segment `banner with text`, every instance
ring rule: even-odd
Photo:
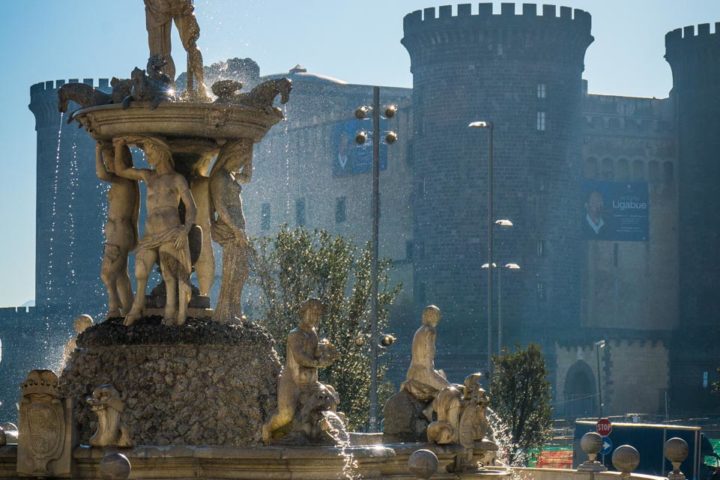
[[[372,171],[372,152],[373,148],[372,129],[372,122],[368,120],[359,120],[353,119],[336,124],[333,129],[333,176],[345,176],[357,174],[368,173]],[[387,166],[387,145],[381,141],[380,146],[380,171],[385,170]],[[367,142],[359,146],[355,140],[356,134],[364,129],[368,134]],[[381,136],[384,131],[384,120],[381,120]]]
[[[583,206],[582,228],[584,238],[590,240],[627,241],[647,241],[649,237],[649,199],[647,182],[620,182],[585,180],[582,185],[582,198]]]

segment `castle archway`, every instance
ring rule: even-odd
[[[585,361],[579,360],[570,367],[565,378],[564,398],[566,417],[571,418],[594,416],[597,411],[597,404],[596,381],[594,373],[588,364]]]

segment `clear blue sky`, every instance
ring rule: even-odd
[[[30,85],[41,81],[72,78],[127,77],[134,66],[144,66],[147,56],[143,0],[3,0],[0,22],[0,61],[4,78],[0,90],[0,144],[2,148],[0,186],[0,215],[3,225],[0,237],[0,306],[19,305],[34,297],[35,199],[35,137],[33,116],[27,108]],[[231,57],[251,57],[260,64],[262,74],[285,72],[299,62],[313,72],[327,74],[350,82],[410,87],[412,83],[408,56],[401,44],[403,16],[414,10],[449,3],[429,0],[196,0],[196,12],[202,31],[199,43],[207,64]],[[681,26],[720,21],[720,0],[567,0],[558,4],[584,9],[592,13],[594,42],[587,51],[585,75],[592,93],[665,97],[671,86],[671,72],[664,60],[664,33]]]

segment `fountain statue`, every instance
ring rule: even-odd
[[[292,423],[290,443],[320,442],[322,436],[322,432],[331,427],[322,412],[334,412],[339,400],[334,388],[318,381],[318,369],[329,366],[338,358],[337,349],[325,339],[320,340],[317,331],[324,307],[319,299],[312,298],[305,301],[300,308],[300,322],[297,328],[290,332],[287,339],[286,364],[278,379],[278,409],[263,426],[263,440],[269,444],[281,428]]]

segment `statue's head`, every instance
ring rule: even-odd
[[[157,168],[162,165],[174,170],[174,163],[169,145],[164,141],[157,137],[141,136],[128,138],[128,144],[134,144],[141,148],[145,152],[148,163]]]
[[[95,388],[90,396],[86,397],[86,402],[90,405],[91,409],[97,413],[105,410],[106,409],[112,409],[118,412],[122,412],[124,409],[124,404],[121,399],[119,392],[110,384],[104,384]]]
[[[324,304],[317,298],[310,297],[300,307],[299,312],[301,320],[301,324],[308,324],[313,327],[316,327],[319,323],[322,316],[325,310]]]
[[[436,327],[441,319],[441,311],[437,306],[433,305],[429,305],[423,310],[422,317],[422,324],[427,326]]]
[[[86,314],[81,314],[74,319],[74,329],[77,334],[84,332],[88,328],[93,325],[93,320],[91,316]]]

